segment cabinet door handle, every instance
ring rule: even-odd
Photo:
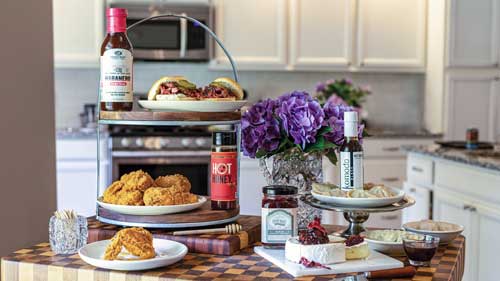
[[[389,182],[395,182],[399,181],[399,178],[397,177],[388,177],[384,178],[381,178],[382,181]]]
[[[469,211],[472,212],[476,212],[477,211],[476,207],[472,206],[470,206]]]
[[[413,171],[422,173],[424,170],[421,168],[416,166],[412,166],[411,169]]]
[[[416,188],[410,188],[409,191],[411,193],[416,193]]]
[[[384,220],[394,220],[398,218],[398,216],[396,215],[384,215],[386,216],[382,216],[380,217]]]
[[[472,207],[469,205],[464,205],[463,208],[463,210],[468,210]]]
[[[401,149],[398,147],[383,147],[382,149],[383,151],[392,152],[398,151]]]

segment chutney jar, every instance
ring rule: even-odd
[[[312,183],[317,182],[322,182],[323,177],[322,170],[322,153],[305,153],[293,148],[284,152],[260,159],[259,164],[261,170],[266,180],[269,185],[286,185],[298,187],[298,193],[299,199],[303,197],[312,190]],[[312,207],[299,200],[297,219],[299,229],[305,229],[308,223],[316,217],[321,218],[321,210]]]

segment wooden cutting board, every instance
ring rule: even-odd
[[[236,235],[222,234],[208,234],[181,236],[175,236],[171,234],[173,230],[165,229],[149,229],[155,238],[167,239],[179,242],[187,246],[190,252],[224,255],[232,255],[238,251],[261,240],[261,217],[255,216],[248,216],[242,215],[237,221],[242,227],[242,231]],[[119,230],[123,227],[102,223],[96,220],[94,216],[88,219],[88,243],[109,239]]]

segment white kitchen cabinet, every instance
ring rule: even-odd
[[[423,71],[425,66],[426,10],[426,0],[379,0],[375,1],[371,0],[358,0],[357,11],[357,42],[356,46],[357,54],[357,64],[362,69],[399,69],[418,70]]]
[[[471,202],[464,197],[455,195],[450,192],[443,191],[438,188],[436,188],[434,192],[434,203],[433,216],[435,221],[445,221],[465,226],[462,235],[466,236],[466,241],[465,264],[466,264],[463,278],[462,281],[485,280],[487,279],[477,279],[473,277],[477,275],[476,261],[477,253],[476,255],[477,248],[476,244],[477,232],[474,224],[475,218],[475,214],[470,210]]]
[[[459,140],[465,138],[466,129],[471,127],[478,128],[479,132],[479,139],[483,141],[496,141],[499,134],[500,135],[498,119],[500,113],[498,109],[500,100],[499,85],[499,77],[492,74],[477,74],[461,75],[449,74],[447,77],[447,90],[449,103],[446,112],[446,139]]]
[[[498,67],[499,59],[499,35],[498,24],[500,23],[499,2],[496,0],[448,0],[449,10],[448,22],[449,27],[448,40],[448,51],[447,62],[448,66],[483,67]]]
[[[499,266],[498,257],[498,245],[500,245],[500,236],[497,234],[500,229],[500,208],[487,207],[483,204],[477,203],[471,206],[471,212],[476,212],[477,229],[477,237],[474,239],[477,244],[476,262],[475,267],[477,267],[477,278],[473,280],[484,280],[489,281],[498,280],[498,264]]]
[[[402,188],[404,179],[405,179],[406,163],[405,159],[384,159],[384,160],[368,158],[364,160],[364,181],[367,182],[380,183],[388,186],[393,187],[400,189]]]
[[[95,202],[97,195],[97,147],[95,138],[58,138],[56,142],[56,155],[57,159],[56,163],[57,179],[57,206],[58,210],[71,209],[75,210],[78,214],[86,216],[91,216],[95,215]],[[107,149],[107,138],[101,139],[101,166],[99,179],[101,186],[107,186],[111,177],[110,164]]]
[[[104,23],[105,19],[104,8],[104,1],[96,0],[88,0],[84,1],[76,0],[53,0],[53,21],[54,43],[54,58],[56,67],[99,67],[100,47],[101,43],[104,38]]]
[[[239,197],[240,213],[246,215],[254,215],[261,216],[261,209],[262,187],[267,186],[267,183],[259,167],[259,159],[253,159],[243,156],[242,155],[240,162],[240,172]]]
[[[431,192],[428,187],[423,186],[409,182],[405,182],[403,186],[404,192],[415,200],[415,204],[414,205],[403,210],[402,223],[422,220],[429,219],[431,215]]]
[[[321,68],[346,70],[351,65],[352,55],[352,42],[354,14],[353,11],[355,1],[345,0],[291,0],[290,5],[290,61],[294,69],[316,69]]]
[[[287,0],[256,0],[252,1],[242,0],[214,0],[215,14],[215,25],[216,33],[229,51],[237,63],[239,69],[284,69],[287,62],[286,54],[287,50]],[[212,61],[212,67],[216,68],[220,67],[225,68],[229,67],[229,62],[221,48],[216,45],[214,58]]]

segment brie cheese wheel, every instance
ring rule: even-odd
[[[285,245],[285,256],[287,260],[297,263],[299,263],[301,258],[303,257],[310,261],[318,262],[324,265],[336,263],[345,262],[346,258],[345,244],[343,243],[344,239],[339,237],[329,236],[330,240],[330,243],[324,244],[306,245],[300,244],[297,237],[293,237],[288,239]]]
[[[368,258],[366,257],[368,257],[370,253],[368,245],[369,244],[365,241],[361,243],[353,246],[347,247],[346,248],[346,258],[347,260]]]

